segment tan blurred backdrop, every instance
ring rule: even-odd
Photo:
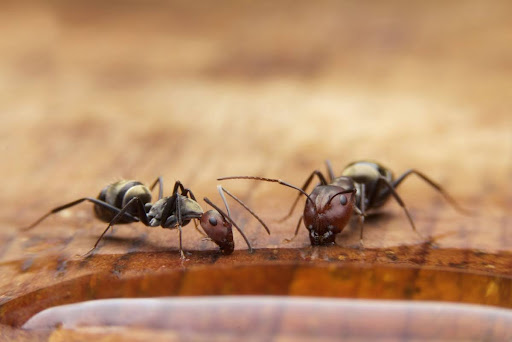
[[[168,192],[177,178],[193,189],[200,199],[206,195],[218,202],[215,177],[240,174],[278,177],[300,186],[313,169],[324,170],[324,159],[330,159],[338,172],[350,161],[366,158],[378,160],[399,173],[415,166],[443,184],[461,203],[479,215],[475,219],[460,216],[442,201],[441,197],[418,180],[409,180],[399,190],[413,213],[420,232],[425,235],[452,233],[440,241],[440,245],[492,250],[509,249],[511,221],[509,215],[512,202],[512,27],[510,2],[455,1],[411,2],[305,1],[132,1],[101,1],[3,2],[0,8],[0,148],[1,154],[0,231],[3,259],[19,258],[29,252],[56,253],[55,243],[68,254],[86,252],[105,225],[93,218],[89,205],[84,204],[51,219],[25,237],[15,231],[55,206],[83,196],[95,196],[103,186],[118,178],[133,178],[148,183],[162,174]],[[234,211],[257,247],[291,247],[308,245],[304,228],[295,243],[283,245],[281,240],[292,235],[300,209],[289,221],[279,224],[274,221],[285,214],[296,193],[275,185],[241,181],[225,183],[267,221],[275,233],[269,239],[239,208]],[[385,208],[391,215],[368,225],[365,241],[368,246],[418,243],[396,203]],[[139,249],[177,248],[177,233],[135,225],[117,230],[115,234],[131,238],[143,236],[150,242]],[[213,248],[191,228],[185,232],[185,248]],[[357,233],[348,230],[337,243],[357,245]],[[113,251],[122,251],[124,246],[114,245]],[[238,248],[244,247],[237,236]]]

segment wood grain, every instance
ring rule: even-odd
[[[511,267],[512,147],[512,58],[510,8],[509,2],[431,2],[418,5],[403,1],[363,4],[353,1],[288,2],[284,0],[270,3],[221,1],[214,4],[156,0],[149,3],[125,2],[2,2],[0,14],[0,149],[2,153],[0,204],[0,282],[2,310],[7,310],[9,301],[80,277],[110,274],[123,279],[147,272],[162,272],[200,267],[272,266],[279,261],[295,267],[328,263],[340,267],[351,261],[365,265],[400,265],[484,274],[509,280]],[[459,215],[429,186],[412,178],[399,187],[399,192],[411,211],[422,238],[413,233],[399,207],[391,202],[365,226],[365,252],[358,249],[358,232],[354,224],[337,237],[337,246],[316,249],[310,248],[305,228],[290,244],[283,241],[293,235],[300,209],[287,222],[276,222],[288,211],[296,193],[274,184],[234,181],[221,183],[248,203],[270,226],[272,233],[269,237],[253,219],[233,203],[234,218],[242,224],[257,252],[250,256],[240,236],[234,236],[237,250],[232,256],[222,256],[190,226],[185,229],[184,244],[189,260],[182,266],[177,253],[177,232],[148,228],[138,224],[118,227],[103,243],[92,260],[79,257],[90,249],[105,226],[93,217],[90,205],[84,204],[56,215],[26,234],[19,231],[49,209],[83,196],[96,196],[103,186],[122,177],[149,183],[161,174],[168,192],[178,178],[201,198],[205,196],[219,203],[216,177],[234,175],[254,175],[279,178],[300,186],[313,169],[325,170],[324,161],[330,159],[338,173],[349,162],[360,159],[375,159],[399,173],[414,166],[442,184],[474,216]],[[27,333],[5,327],[0,333],[22,340]],[[436,249],[425,242],[433,237]]]

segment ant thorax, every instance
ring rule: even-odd
[[[164,197],[156,202],[151,206],[149,211],[147,214],[150,226],[154,227],[159,226],[160,226],[162,217],[162,214],[166,204],[171,197]]]
[[[181,218],[182,218],[183,226],[187,225],[192,219],[198,219],[203,215],[203,210],[197,202],[185,196],[178,194],[172,196],[163,198],[154,203],[147,214],[150,226],[155,227],[160,225],[164,228],[175,228],[178,224],[178,216],[177,209],[179,205]],[[170,208],[166,208],[170,205]]]

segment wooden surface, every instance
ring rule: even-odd
[[[53,2],[49,4],[34,2],[2,2],[0,14],[0,148],[2,155],[0,205],[0,292],[2,304],[45,287],[100,272],[125,278],[140,275],[146,264],[153,273],[205,266],[271,265],[278,261],[293,265],[327,263],[342,267],[346,261],[380,264],[435,267],[494,275],[507,280],[511,273],[512,141],[512,58],[510,6],[507,2],[433,2],[413,5],[405,1],[365,4],[347,1],[240,3],[229,1],[189,4],[185,1],[119,2]],[[337,238],[337,246],[311,249],[304,227],[293,243],[282,242],[293,235],[300,210],[282,224],[276,221],[288,211],[296,193],[279,185],[246,181],[229,181],[222,184],[243,199],[268,223],[273,234],[269,236],[242,210],[233,204],[234,218],[243,225],[257,253],[250,256],[240,236],[234,236],[237,250],[233,256],[222,256],[189,225],[184,232],[184,245],[190,260],[183,265],[179,261],[177,232],[148,228],[138,224],[118,227],[103,243],[92,260],[101,260],[101,272],[82,258],[106,226],[94,218],[89,204],[83,204],[54,216],[30,232],[17,231],[53,207],[84,196],[96,196],[103,186],[122,177],[150,183],[161,174],[168,192],[177,179],[193,189],[198,198],[206,196],[219,203],[216,177],[234,175],[255,175],[279,178],[300,186],[313,169],[325,170],[324,160],[330,159],[338,173],[349,162],[360,159],[376,159],[399,174],[413,166],[440,182],[473,216],[462,216],[452,209],[435,191],[413,176],[398,189],[410,209],[421,235],[435,238],[437,250],[413,233],[397,204],[390,202],[379,216],[367,223],[365,231],[366,252],[358,250],[358,230],[349,227]],[[20,336],[26,333],[4,329],[2,333]]]

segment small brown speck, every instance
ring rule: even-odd
[[[385,253],[388,259],[393,260],[391,261],[396,261],[398,259],[394,252],[390,250],[386,250]]]

